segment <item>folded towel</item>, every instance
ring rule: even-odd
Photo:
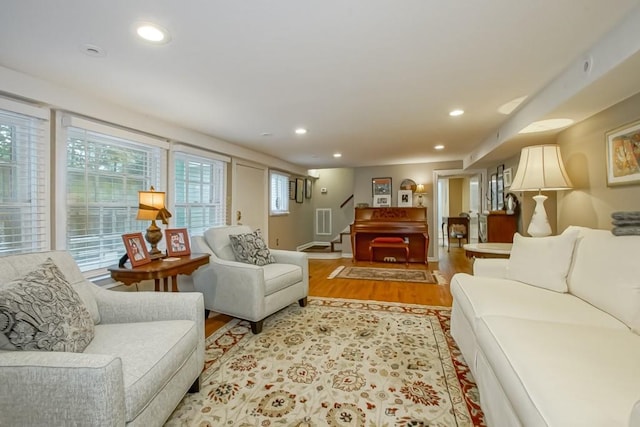
[[[614,220],[612,221],[612,225],[617,226],[639,226],[640,228],[640,219],[634,220],[629,219],[627,220]]]
[[[640,226],[635,227],[627,226],[625,227],[614,227],[612,230],[612,234],[616,235],[617,236],[640,235]]]
[[[613,212],[611,215],[612,218],[616,220],[640,220],[640,211],[619,211],[617,212]]]

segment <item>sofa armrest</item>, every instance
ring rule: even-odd
[[[474,260],[473,269],[473,276],[479,276],[497,278],[506,278],[507,275],[508,259],[490,258],[479,258]]]
[[[0,353],[0,425],[81,425],[122,426],[125,422],[124,384],[121,359],[107,355],[59,352],[11,351]]]
[[[270,249],[270,251],[278,263],[284,263],[297,265],[302,268],[302,276],[305,289],[305,295],[309,294],[308,293],[309,272],[308,261],[308,255],[302,252],[281,250],[274,250]]]

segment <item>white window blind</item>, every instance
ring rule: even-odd
[[[288,176],[278,172],[270,171],[270,213],[273,215],[289,214],[289,178]]]
[[[48,228],[48,184],[49,130],[48,110],[28,106],[23,109],[19,105],[7,100],[2,100],[0,108],[14,108],[10,110],[0,109],[0,254],[5,255],[47,250],[50,246]],[[38,117],[20,112],[14,110],[26,111],[33,110]]]
[[[190,234],[197,235],[204,233],[210,227],[226,224],[226,161],[176,151],[173,156],[174,162],[174,213],[173,222],[176,227],[187,228]]]
[[[80,127],[68,126],[66,130],[66,221],[65,226],[66,246],[80,267],[82,271],[94,270],[115,264],[125,251],[122,240],[122,234],[146,230],[150,224],[148,221],[136,221],[138,202],[138,191],[147,190],[153,185],[160,191],[161,173],[165,151],[159,145],[147,144],[117,136],[122,131],[114,128],[113,135],[98,132]],[[108,127],[101,125],[107,132]]]

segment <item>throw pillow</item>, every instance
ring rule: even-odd
[[[49,257],[45,262],[21,278],[0,285],[0,350],[33,350],[82,352],[94,337],[95,329],[93,320],[78,294],[67,281],[62,273]]]
[[[261,266],[277,262],[270,252],[262,237],[260,229],[253,231],[255,232],[233,235],[229,235],[231,246],[237,261]]]
[[[558,292],[567,292],[568,288],[566,280],[571,264],[575,242],[578,236],[578,230],[567,230],[562,235],[545,237],[524,237],[516,232],[507,269],[507,278],[542,288]]]

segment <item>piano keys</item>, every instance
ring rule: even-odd
[[[409,262],[418,262],[427,264],[429,239],[426,207],[402,207],[374,208],[368,207],[366,208],[355,208],[355,216],[354,221],[350,226],[353,261],[358,260],[364,261],[369,260],[369,242],[377,236],[409,238]],[[383,262],[385,257],[392,256],[397,258],[400,254],[396,251],[380,249],[375,252],[375,261]],[[403,258],[397,261],[405,261]]]

